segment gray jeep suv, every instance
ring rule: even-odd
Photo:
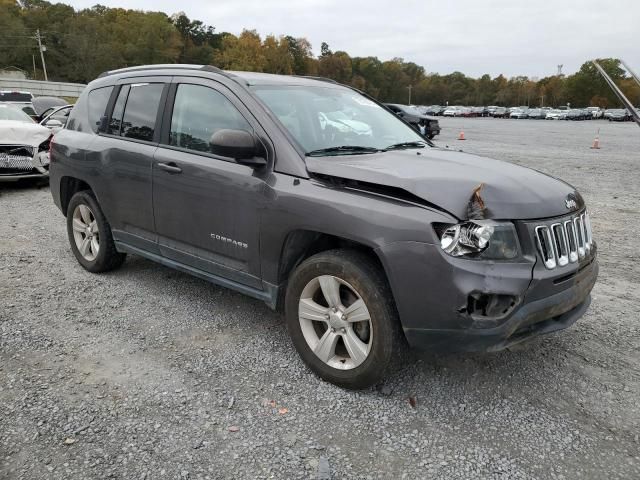
[[[322,378],[344,387],[361,388],[377,383],[408,346],[433,352],[498,350],[534,336],[569,327],[586,311],[598,270],[595,246],[583,198],[572,186],[531,169],[437,147],[374,99],[352,88],[323,79],[223,71],[209,66],[155,65],[107,72],[89,84],[70,115],[66,128],[55,134],[51,149],[51,193],[66,218],[70,246],[79,263],[90,272],[103,272],[120,266],[129,252],[265,301],[271,308],[283,310],[292,341],[305,363]]]

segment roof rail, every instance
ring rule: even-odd
[[[316,76],[300,75],[294,75],[295,77],[311,79],[319,81],[328,82],[326,83],[341,84],[335,80],[332,79],[327,77]]]
[[[154,64],[152,65],[144,65],[129,67],[107,71],[100,74],[97,78],[101,78],[115,74],[140,71],[162,69],[189,70],[200,70],[227,75],[224,71],[216,67],[208,65],[177,64]]]

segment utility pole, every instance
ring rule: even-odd
[[[411,105],[411,97],[412,89],[412,85],[410,85],[407,87],[409,91],[409,98],[408,105]]]
[[[33,78],[35,81],[36,77],[36,68],[35,55],[32,55],[33,69]]]
[[[541,95],[541,107],[544,107],[544,95],[545,94]]]
[[[36,37],[35,37],[38,42],[38,45],[40,53],[43,69],[45,80],[46,81],[48,81],[48,79],[45,61],[44,56],[44,51],[46,51],[46,47],[43,46],[41,41],[41,37],[39,29],[37,29],[36,33]]]

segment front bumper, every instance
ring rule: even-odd
[[[0,182],[8,182],[17,181],[25,179],[45,179],[49,177],[48,170],[43,173],[38,171],[28,172],[30,173],[10,174],[3,174],[0,169]]]
[[[49,153],[45,151],[37,152],[32,156],[20,155],[11,155],[4,152],[0,152],[0,182],[7,181],[16,181],[24,179],[30,179],[47,178],[49,175]]]
[[[498,351],[522,342],[539,335],[549,333],[567,328],[576,322],[587,310],[591,302],[590,292],[596,280],[598,272],[598,263],[595,259],[580,275],[580,279],[571,287],[559,293],[521,305],[506,322],[498,327],[486,329],[469,329],[461,330],[405,329],[405,334],[409,343],[413,348],[438,352],[465,352]]]
[[[590,256],[579,263],[554,271],[546,270],[535,257],[526,257],[519,263],[480,262],[456,259],[442,254],[438,246],[414,243],[391,245],[381,251],[380,255],[387,270],[405,335],[410,346],[415,349],[433,352],[466,352],[497,351],[539,335],[567,328],[585,313],[591,301],[590,293],[598,276],[597,249],[595,243]],[[468,297],[477,293],[501,295],[514,299],[514,305],[502,316],[479,317],[469,310]]]

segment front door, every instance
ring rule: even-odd
[[[212,134],[221,129],[238,129],[253,131],[249,113],[227,88],[213,81],[188,78],[174,79],[175,83],[171,88],[169,108],[172,108],[167,140],[156,151],[152,168],[154,216],[160,251],[166,257],[206,272],[255,288],[261,288],[259,254],[260,210],[266,185],[251,167],[236,163],[233,159],[212,154],[209,142]]]

